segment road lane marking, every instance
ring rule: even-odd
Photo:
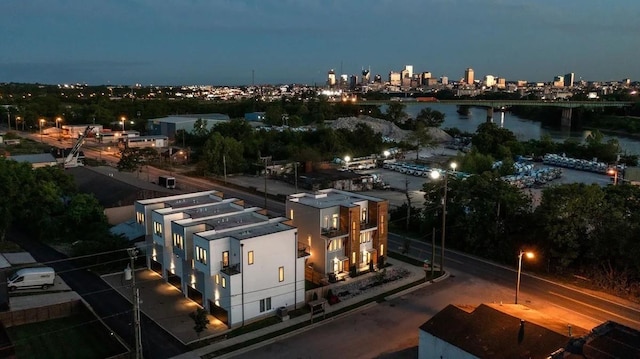
[[[590,308],[600,312],[606,313],[606,314],[620,318],[640,325],[640,321],[637,321],[620,315],[600,308],[580,301],[560,294],[553,292],[549,291],[548,293],[562,298],[566,300],[574,302]]]

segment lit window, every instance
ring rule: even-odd
[[[290,209],[290,215],[289,215],[291,220],[295,219],[294,218],[294,213],[293,209]]]
[[[384,227],[385,221],[384,223],[385,218],[384,215],[380,217],[380,234],[384,234]]]
[[[380,255],[383,256],[384,254],[384,244],[381,244],[380,247]]]
[[[367,209],[368,208],[364,207],[362,209],[362,216],[361,221],[362,223],[366,223],[367,221]]]
[[[356,261],[356,252],[352,252],[352,263],[354,263],[355,265]]]
[[[283,282],[284,280],[284,267],[282,266],[280,267],[279,268],[279,282]]]
[[[226,277],[222,276],[222,287],[225,288],[226,288]]]
[[[220,284],[220,275],[218,274],[215,275],[215,280],[216,284]]]
[[[248,264],[250,265],[254,264],[254,251],[249,251],[248,254]]]
[[[154,233],[157,235],[162,235],[162,226],[159,222],[155,222],[154,220]]]
[[[229,266],[229,251],[224,251],[222,254],[222,267],[225,268]]]
[[[207,264],[207,250],[199,246],[197,246],[195,247],[196,251],[195,256],[196,254],[196,260],[201,263],[206,264]]]
[[[173,246],[180,249],[183,249],[183,238],[180,234],[174,233],[173,236]]]
[[[138,225],[139,224],[144,224],[144,213],[138,212],[136,212],[136,217]]]

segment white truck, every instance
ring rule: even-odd
[[[10,291],[22,288],[31,288],[38,287],[43,289],[47,289],[54,284],[55,276],[55,270],[50,267],[35,267],[33,268],[23,268],[16,271],[7,281],[7,286]]]

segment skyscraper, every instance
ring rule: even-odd
[[[328,73],[327,85],[330,87],[334,87],[336,84],[336,79],[335,72],[332,68]]]
[[[564,75],[564,86],[567,87],[573,87],[574,79],[575,81],[575,74],[573,73],[569,73]]]
[[[472,68],[468,68],[465,70],[464,79],[465,83],[468,84],[473,84],[474,82],[474,71]]]
[[[405,71],[406,71],[408,75],[406,76],[409,78],[413,78],[413,65],[406,65],[405,67]]]
[[[362,69],[362,76],[361,81],[362,79],[362,84],[368,84],[370,80],[370,69]]]

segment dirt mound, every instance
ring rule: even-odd
[[[339,129],[344,128],[353,131],[358,123],[363,123],[371,127],[375,133],[380,133],[383,137],[387,137],[394,141],[402,141],[411,131],[401,129],[392,122],[381,119],[368,116],[360,116],[358,117],[342,117],[330,123],[330,127],[333,129]],[[431,134],[437,142],[446,142],[451,140],[451,136],[446,133],[442,130],[438,128],[430,128]]]

